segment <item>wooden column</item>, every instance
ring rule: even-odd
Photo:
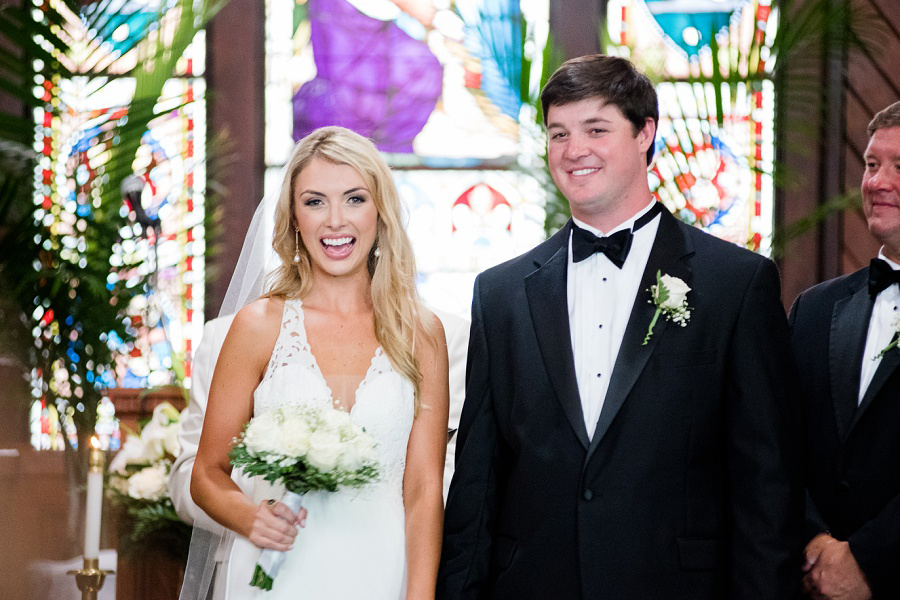
[[[600,40],[600,27],[605,20],[606,0],[555,0],[550,2],[549,25],[554,39],[566,59],[588,54],[598,53],[601,49]]]
[[[209,154],[213,159],[227,155],[228,168],[220,173],[216,185],[225,192],[218,209],[221,219],[210,240],[212,251],[208,266],[210,274],[206,299],[207,320],[217,315],[240,252],[243,240],[254,211],[263,196],[264,158],[264,76],[265,70],[264,37],[265,3],[259,0],[230,0],[211,22],[207,31],[207,70],[209,114],[208,128]],[[225,144],[218,146],[214,143],[222,133],[227,136]]]

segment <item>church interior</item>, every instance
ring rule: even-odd
[[[192,528],[175,515],[164,481],[178,450],[174,440],[181,412],[190,401],[194,353],[206,322],[218,315],[257,204],[275,189],[294,143],[318,127],[341,124],[372,139],[387,161],[404,204],[406,228],[415,250],[418,292],[427,305],[468,318],[475,275],[534,247],[567,222],[569,210],[550,177],[538,91],[550,73],[567,58],[601,52],[628,58],[655,82],[660,102],[660,120],[648,176],[653,196],[681,220],[776,261],[786,310],[805,288],[865,266],[879,247],[867,228],[859,192],[869,119],[900,96],[900,13],[896,0],[1,0],[0,5],[0,540],[0,599],[63,600],[81,596],[73,574],[88,557],[108,571],[99,598],[162,600],[178,598]]]

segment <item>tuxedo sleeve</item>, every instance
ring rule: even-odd
[[[896,598],[900,591],[900,577],[896,574],[900,563],[900,495],[890,500],[876,517],[867,522],[849,537],[850,550],[866,576],[875,598]]]
[[[437,598],[444,600],[472,600],[490,597],[489,578],[493,531],[496,519],[503,478],[502,442],[494,409],[490,383],[490,359],[484,319],[479,277],[475,281],[466,378],[466,397],[461,414],[456,449],[456,468],[450,488],[445,513],[443,549],[438,577]]]
[[[805,489],[805,514],[803,539],[807,542],[813,539],[816,535],[828,531],[829,527],[808,490],[809,489]],[[801,302],[804,300],[804,294],[800,294],[792,306],[788,318],[791,335],[793,355],[797,356],[798,345],[794,340],[795,329],[800,311]],[[798,390],[799,397],[804,408],[800,410],[809,410],[803,401],[804,395],[802,390]],[[800,423],[805,422],[805,418],[801,418]]]
[[[761,260],[744,292],[728,356],[727,396],[729,408],[731,493],[733,527],[732,548],[732,599],[793,598],[799,589],[802,551],[802,527],[804,508],[800,454],[801,431],[797,403],[788,323],[780,299],[780,287],[777,270],[770,260]]]

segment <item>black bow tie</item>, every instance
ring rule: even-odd
[[[868,286],[870,296],[874,300],[880,292],[885,290],[894,284],[900,284],[900,270],[895,270],[885,261],[876,257],[870,262]]]
[[[612,263],[621,269],[628,255],[632,243],[633,233],[651,221],[662,209],[662,205],[657,201],[650,210],[635,221],[632,229],[621,230],[609,236],[599,237],[588,231],[573,225],[572,244],[572,255],[574,263],[580,262],[588,258],[595,253],[600,252],[606,255]]]

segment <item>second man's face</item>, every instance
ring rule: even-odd
[[[863,206],[869,228],[878,241],[885,245],[888,257],[900,263],[900,197],[900,127],[890,127],[876,130],[870,140],[865,153],[866,168],[863,177],[861,189],[863,198]]]
[[[601,98],[589,98],[584,100],[548,107],[548,163],[555,183],[569,202],[573,215],[587,221],[591,215],[609,214],[621,205],[628,204],[638,209],[651,200],[646,193],[647,164],[646,154],[655,133],[655,127],[651,119],[635,136],[634,127],[617,106],[605,103]]]

